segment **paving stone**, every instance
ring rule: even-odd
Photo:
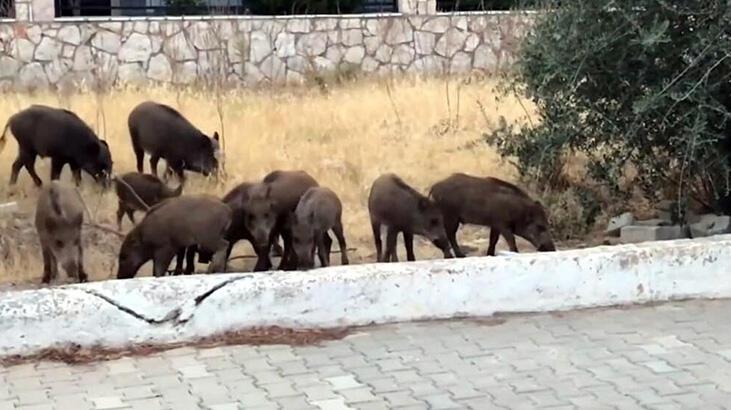
[[[332,341],[319,346],[227,346],[208,350],[191,348],[82,366],[45,363],[0,368],[0,410],[31,407],[84,410],[124,408],[155,410],[176,410],[220,408],[283,409],[402,409],[469,408],[473,409],[650,408],[726,408],[731,399],[731,334],[725,331],[730,301],[696,301],[622,310],[607,309],[588,312],[567,312],[561,315],[529,315],[511,318],[501,325],[489,326],[472,321],[442,321],[379,326],[342,341]]]

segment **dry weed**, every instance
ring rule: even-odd
[[[338,193],[344,204],[344,223],[349,244],[359,249],[353,261],[374,259],[366,203],[370,183],[382,172],[396,172],[424,193],[429,185],[453,172],[459,171],[514,180],[515,172],[487,144],[479,143],[482,133],[502,116],[510,122],[524,116],[524,109],[518,101],[503,101],[498,107],[494,102],[494,82],[488,79],[451,78],[450,82],[460,86],[444,87],[444,79],[403,78],[391,81],[362,80],[334,87],[324,94],[317,86],[268,90],[241,90],[226,92],[221,107],[217,107],[215,96],[201,91],[157,88],[112,90],[101,99],[87,94],[65,95],[65,107],[75,112],[107,140],[112,150],[115,173],[134,171],[135,163],[127,128],[127,116],[135,105],[149,99],[174,106],[206,134],[219,130],[219,108],[225,129],[227,181],[218,185],[192,175],[186,193],[205,192],[221,195],[241,181],[258,179],[273,169],[305,169],[322,184]],[[18,199],[27,213],[32,215],[37,192],[26,172],[22,170],[18,185],[11,189],[7,184],[11,164],[17,153],[15,141],[11,136],[0,157],[0,203]],[[40,252],[32,245],[9,250],[21,254],[0,260],[0,282],[35,280],[41,273]],[[113,191],[102,193],[85,175],[82,192],[96,222],[112,225],[116,203]],[[9,116],[33,103],[59,106],[59,96],[51,94],[0,94],[0,125],[4,125]],[[93,278],[108,278],[114,268],[114,252],[94,250],[103,241],[113,249],[117,241],[110,236],[106,239],[94,238],[86,252],[87,268]],[[47,181],[50,161],[41,160],[36,163],[39,174]],[[249,246],[242,243],[234,254],[250,253]],[[438,257],[426,248],[417,257]],[[70,171],[65,169],[61,178],[70,181]],[[150,170],[147,156],[144,170]]]

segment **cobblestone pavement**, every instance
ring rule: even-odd
[[[693,301],[649,307],[506,317],[502,319],[423,322],[365,328],[342,340],[309,347],[271,346],[236,346],[201,349],[187,347],[145,357],[131,357],[88,365],[71,366],[50,362],[27,364],[0,369],[0,409],[174,409],[462,409],[598,409],[603,408],[696,409],[727,408],[731,405],[731,301]]]

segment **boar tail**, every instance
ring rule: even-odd
[[[5,126],[1,135],[0,136],[0,151],[1,153],[7,141],[6,135],[10,125],[10,120],[8,120]]]
[[[121,178],[116,175],[113,179],[117,184],[123,186],[132,196],[137,202],[138,200],[138,205],[146,211],[144,212],[149,212],[150,206],[141,198],[139,196],[133,188],[125,181]]]

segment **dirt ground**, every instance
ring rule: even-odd
[[[5,266],[16,266],[20,275],[0,275],[0,291],[39,288],[42,270],[39,242],[33,219],[34,205],[27,200],[21,201],[17,211],[0,213],[0,256],[5,262]],[[83,235],[85,258],[93,258],[96,262],[91,270],[87,268],[91,280],[95,281],[112,279],[116,276],[117,256],[122,240],[118,235],[93,226],[85,225]],[[477,226],[464,226],[460,229],[458,239],[465,253],[471,256],[484,255],[488,246],[489,229]],[[240,240],[234,248],[228,267],[228,272],[246,272],[252,270],[255,262],[253,250],[248,242]],[[375,250],[371,237],[368,242],[363,241],[349,244],[349,257],[352,264],[372,263],[376,261]],[[417,236],[415,240],[415,252],[418,259],[442,259],[442,253],[426,240]],[[578,248],[603,244],[607,241],[598,237],[582,241],[558,243],[559,249]],[[95,220],[95,224],[114,230],[116,227],[112,215]],[[535,252],[534,248],[526,241],[518,237],[518,247],[521,252]],[[340,264],[340,254],[335,241],[331,260],[334,265]],[[151,276],[152,264],[148,262],[140,271],[138,276]],[[60,269],[59,278],[55,284],[72,283]],[[400,260],[406,260],[401,237],[399,237],[398,249]],[[498,244],[498,250],[507,250],[507,245],[502,238]],[[205,272],[206,266],[198,263],[196,269],[197,274]],[[132,226],[126,219],[123,223],[123,232],[127,232]],[[273,263],[277,265],[280,258],[272,257]],[[174,268],[175,259],[169,268]],[[143,216],[138,214],[138,221]],[[24,265],[28,269],[21,269]]]

